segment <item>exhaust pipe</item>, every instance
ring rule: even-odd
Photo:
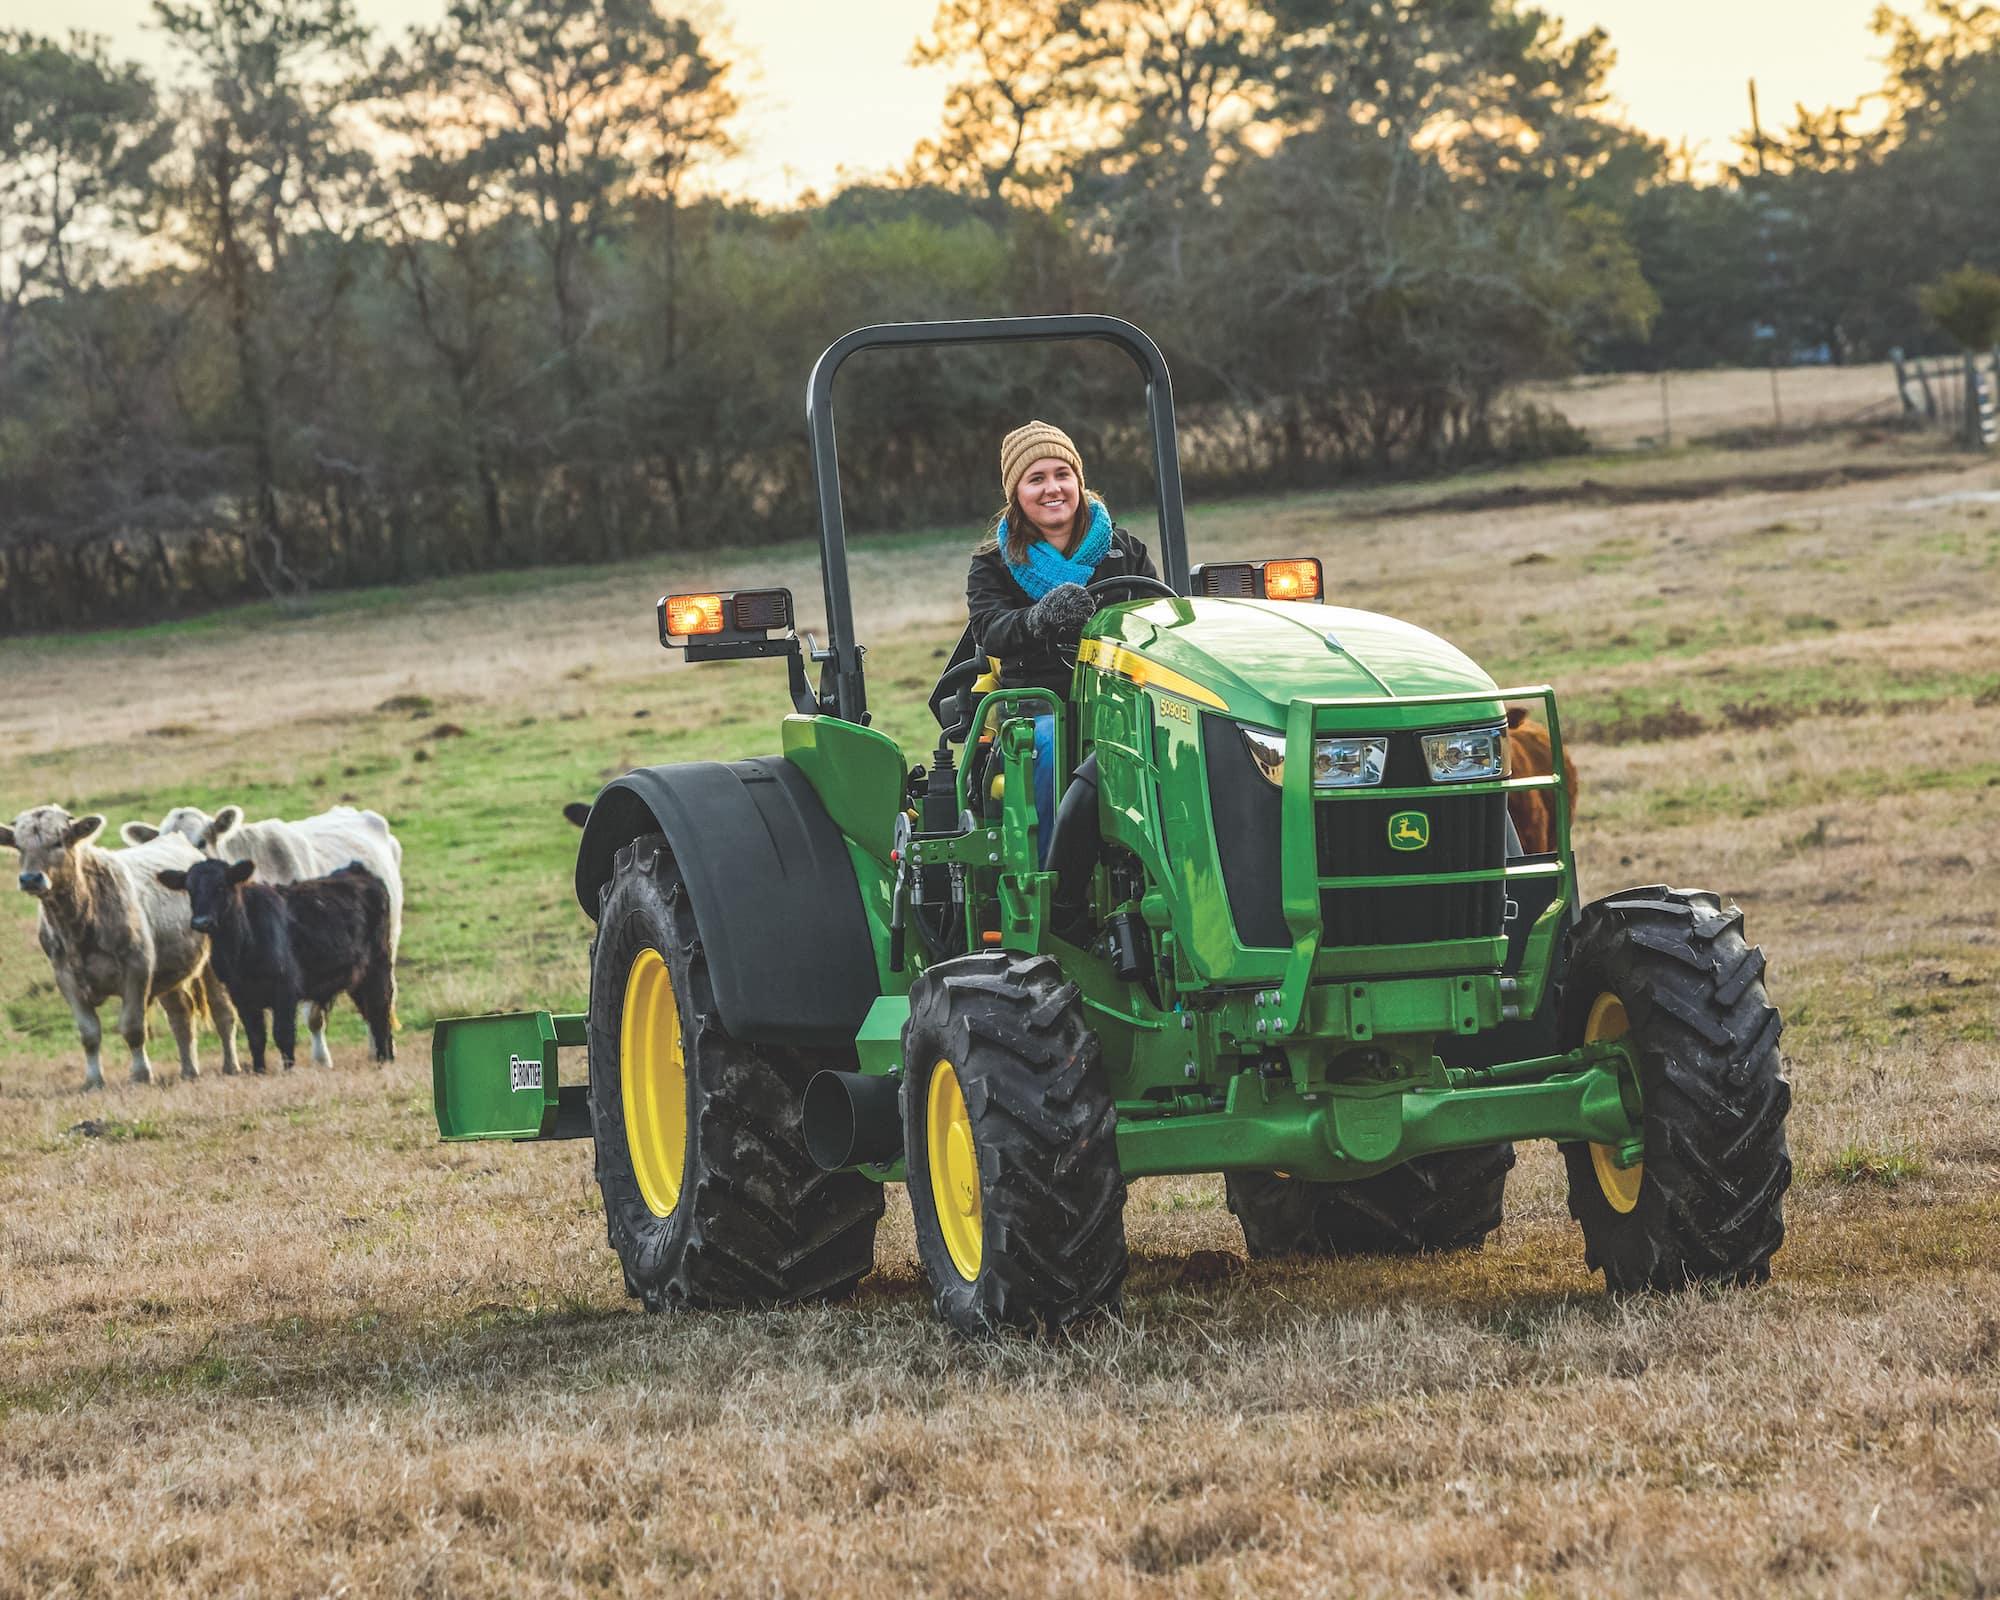
[[[809,1081],[802,1102],[803,1135],[808,1153],[819,1168],[830,1171],[892,1162],[902,1154],[903,1136],[900,1100],[901,1074],[870,1075],[822,1069]]]

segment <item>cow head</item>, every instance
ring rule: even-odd
[[[48,894],[67,870],[72,850],[89,842],[104,827],[105,820],[100,814],[74,818],[59,806],[43,806],[19,813],[11,826],[0,827],[0,843],[16,850],[20,856],[19,888],[39,899]]]
[[[205,858],[185,870],[163,869],[157,873],[158,881],[170,890],[187,893],[191,903],[191,927],[198,932],[210,932],[236,899],[240,885],[253,876],[254,864],[248,860],[232,863]]]
[[[176,807],[168,812],[157,828],[143,823],[126,823],[120,833],[128,844],[139,844],[164,835],[178,834],[205,855],[218,854],[221,841],[240,824],[243,815],[241,806],[225,805],[212,817],[200,808],[191,806]]]

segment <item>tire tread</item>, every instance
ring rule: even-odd
[[[849,1294],[872,1267],[875,1227],[885,1208],[881,1186],[856,1173],[822,1173],[805,1151],[798,1110],[804,1083],[817,1065],[798,1052],[737,1041],[720,1022],[693,907],[662,836],[650,834],[620,849],[600,899],[599,937],[593,947],[590,1041],[598,1181],[604,1194],[608,1240],[623,1262],[626,1288],[650,1310],[778,1305]],[[622,959],[616,922],[626,901],[651,925],[652,943],[666,958],[680,1009],[691,1086],[690,1153],[679,1204],[670,1218],[656,1218],[638,1196],[625,1140],[617,1075],[623,972],[599,972],[596,956],[610,938],[609,962]],[[617,987],[600,1005],[600,981]]]

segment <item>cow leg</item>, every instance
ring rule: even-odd
[[[86,1003],[82,992],[66,979],[62,971],[57,969],[57,987],[71,1008],[86,1059],[85,1090],[99,1089],[104,1086],[101,1063],[101,1025],[95,1006]]]
[[[295,996],[281,996],[272,1009],[272,1029],[285,1072],[293,1071],[296,1045],[296,1033],[299,1002]]]
[[[133,1083],[149,1083],[153,1081],[152,1067],[146,1050],[149,977],[143,973],[128,982],[122,997],[120,1033],[131,1053],[130,1077]]]
[[[371,967],[351,993],[370,1030],[375,1062],[381,1064],[395,1060],[392,1023],[394,991],[392,971],[383,961]]]
[[[175,1041],[180,1064],[180,1075],[183,1081],[198,1079],[200,1075],[195,1050],[195,1000],[190,986],[163,991],[158,997]]]
[[[266,1025],[263,1009],[259,1006],[243,1011],[241,1015],[251,1054],[252,1070],[255,1075],[264,1075],[266,1071]]]
[[[331,1068],[332,1060],[325,1036],[329,1008],[316,1002],[307,1002],[307,1022],[311,1044],[310,1052],[312,1064]]]
[[[237,1017],[235,1007],[226,987],[211,965],[202,974],[203,997],[220,1041],[223,1075],[228,1076],[238,1075],[240,1068],[235,1036]]]

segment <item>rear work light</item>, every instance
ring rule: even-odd
[[[689,662],[772,657],[787,657],[788,686],[795,709],[802,715],[823,715],[832,709],[833,701],[827,692],[815,693],[805,677],[805,648],[817,664],[830,660],[830,653],[819,650],[808,634],[803,642],[795,628],[793,600],[788,588],[664,595],[656,605],[661,646],[684,651]]]
[[[1191,592],[1197,596],[1322,602],[1324,593],[1322,567],[1318,558],[1289,558],[1254,561],[1198,564],[1191,573]]]
[[[691,660],[780,654],[786,642],[768,637],[774,631],[792,629],[793,605],[789,590],[779,589],[663,595],[656,605],[662,646],[685,649]]]

